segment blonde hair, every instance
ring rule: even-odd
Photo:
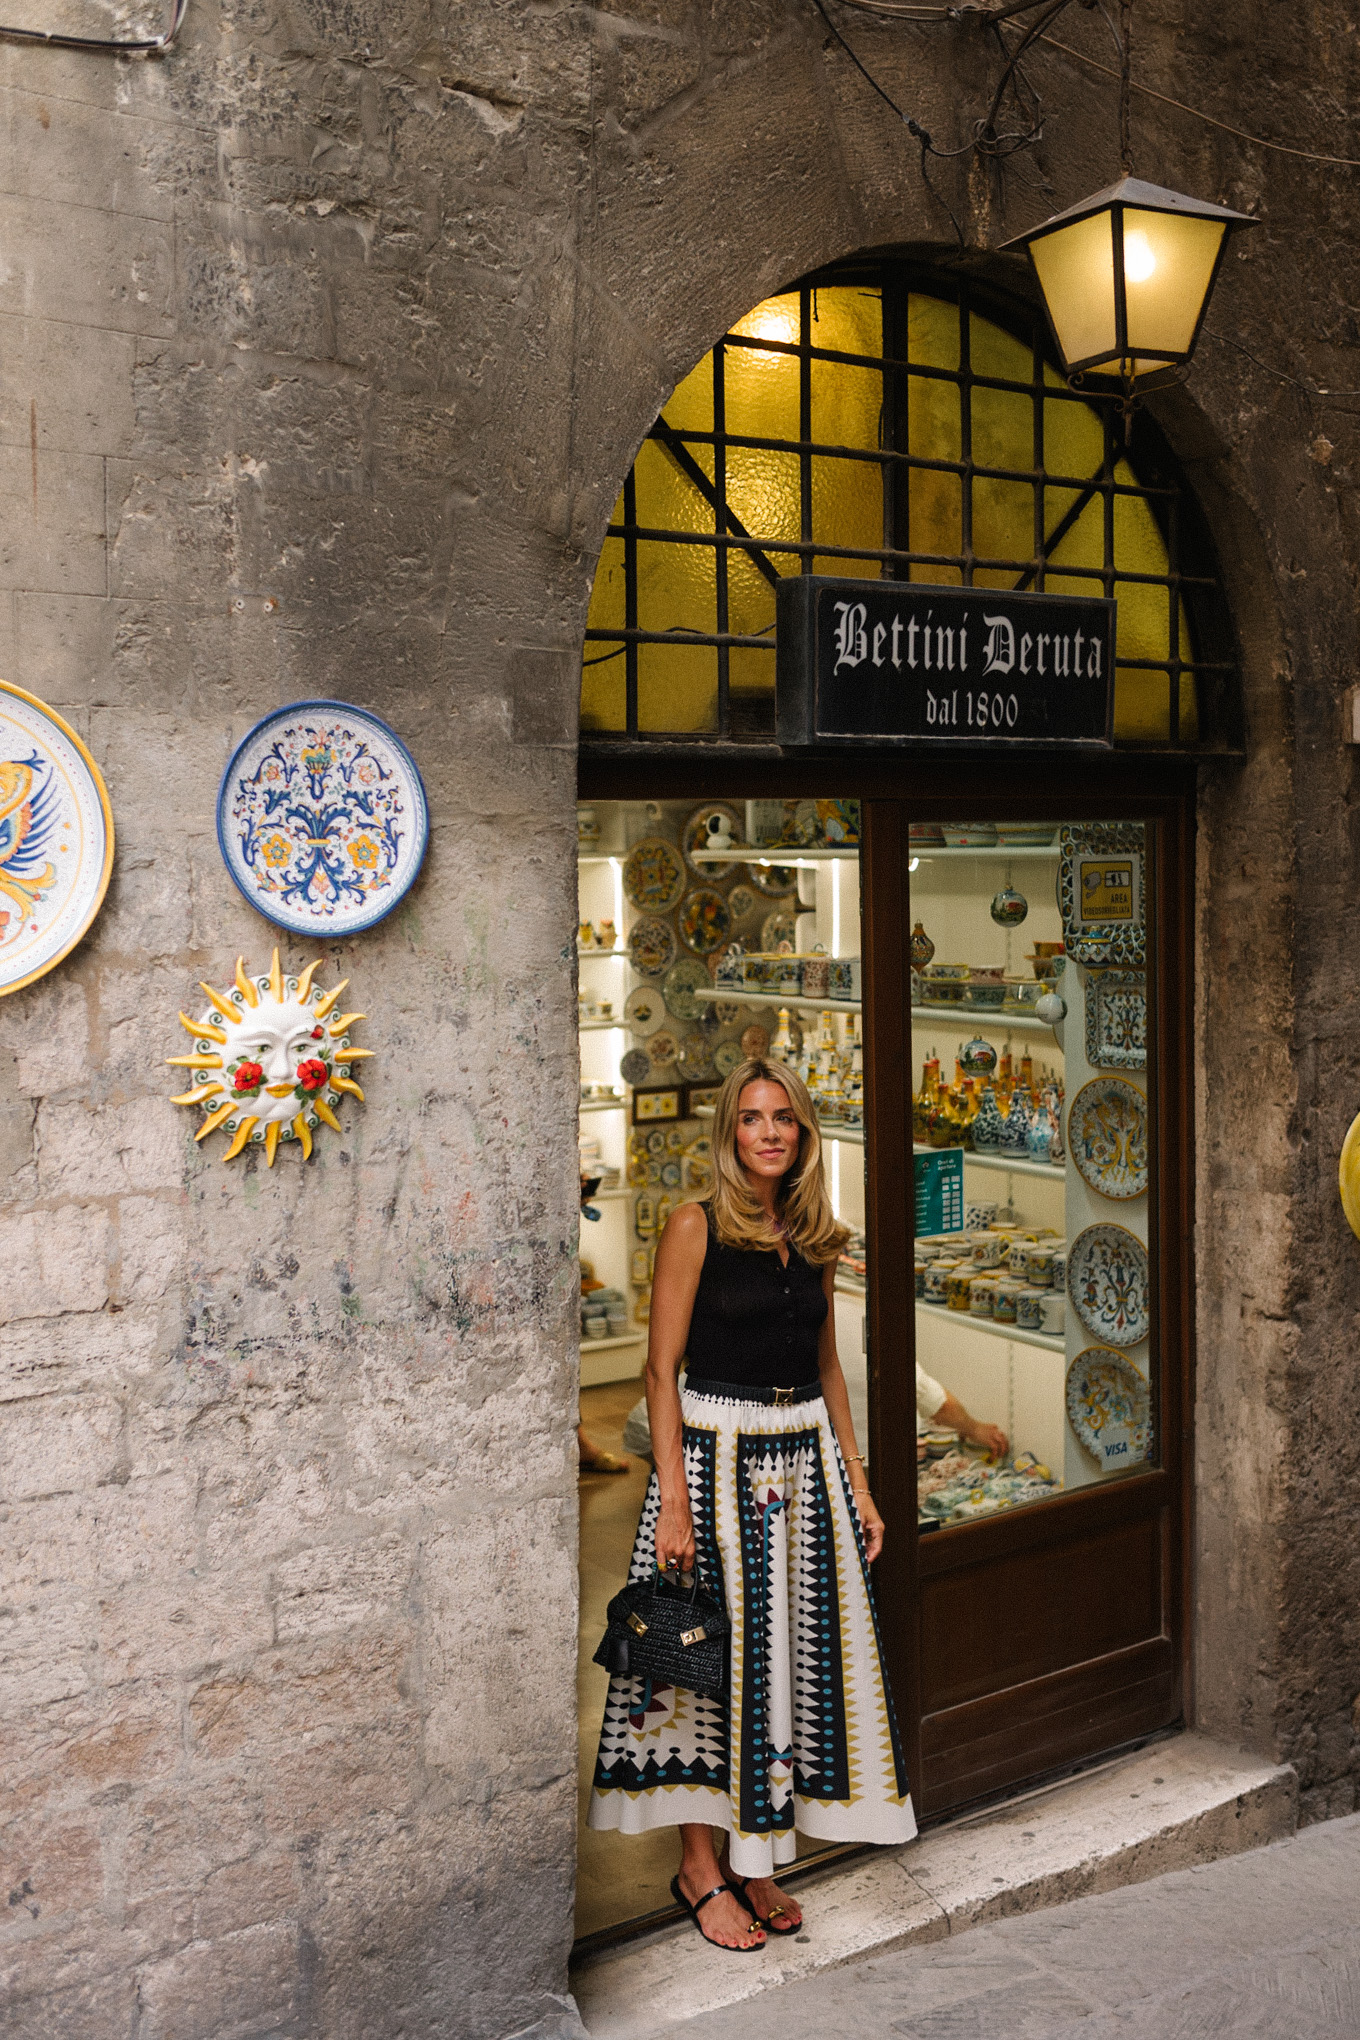
[[[814,1102],[800,1077],[781,1062],[749,1056],[727,1077],[717,1099],[713,1137],[714,1187],[708,1204],[717,1238],[725,1246],[768,1252],[785,1240],[809,1263],[820,1267],[837,1260],[850,1234],[835,1218],[825,1183],[820,1132]],[[763,1080],[783,1089],[800,1130],[797,1157],[777,1188],[776,1203],[782,1229],[776,1229],[751,1187],[736,1146],[741,1093],[747,1086]]]

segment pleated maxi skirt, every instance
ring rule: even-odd
[[[588,1817],[590,1828],[636,1834],[686,1821],[729,1830],[731,1867],[739,1876],[768,1876],[795,1857],[795,1829],[823,1841],[902,1845],[913,1838],[916,1826],[883,1664],[868,1569],[844,1463],[822,1398],[782,1408],[703,1397],[683,1389],[684,1458],[703,1584],[723,1599],[732,1626],[730,1687],[726,1703],[632,1677],[610,1679]],[[659,1490],[654,1471],[642,1510],[628,1578],[646,1579],[654,1562]]]

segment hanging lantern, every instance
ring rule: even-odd
[[[1123,390],[1156,387],[1151,378],[1171,379],[1168,372],[1191,360],[1229,235],[1258,222],[1248,216],[1126,175],[1117,183],[1058,214],[1004,246],[1027,250],[1035,271],[1058,352],[1074,385]]]

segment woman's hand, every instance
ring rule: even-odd
[[[678,1560],[680,1571],[693,1571],[695,1561],[695,1540],[690,1506],[687,1496],[676,1501],[662,1503],[655,1531],[656,1564],[663,1571]]]
[[[854,1491],[854,1500],[865,1544],[867,1558],[872,1563],[881,1552],[885,1533],[883,1521],[871,1495],[867,1490]]]

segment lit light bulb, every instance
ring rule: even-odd
[[[1135,230],[1126,234],[1124,241],[1124,263],[1126,278],[1129,282],[1138,283],[1146,281],[1156,269],[1156,260],[1145,233],[1140,230]]]

